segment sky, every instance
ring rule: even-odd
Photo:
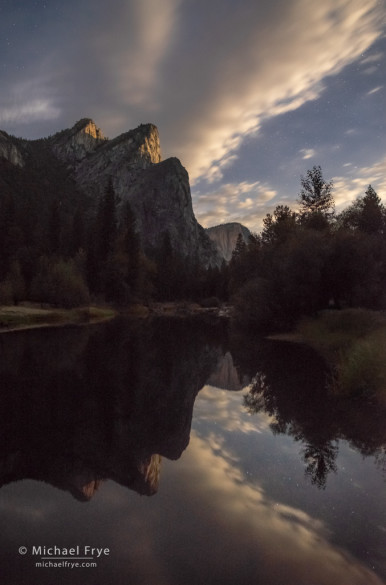
[[[371,184],[386,204],[386,0],[65,0],[0,0],[0,128],[13,135],[35,140],[72,126],[81,118],[91,118],[109,139],[145,123],[154,123],[159,129],[163,159],[176,155],[189,173],[195,216],[204,227],[237,220],[256,232],[261,230],[262,218],[281,203],[296,209],[301,177],[315,165],[320,165],[325,179],[334,181],[334,194],[337,212],[347,206]]]

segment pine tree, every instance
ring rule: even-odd
[[[380,199],[374,189],[369,185],[361,202],[361,211],[358,223],[358,228],[362,231],[369,234],[382,233],[384,222],[385,210]]]
[[[333,181],[327,182],[323,179],[322,171],[320,166],[314,166],[312,169],[307,171],[306,177],[301,176],[301,184],[302,188],[299,197],[298,201],[301,207],[300,214],[302,220],[307,222],[313,218],[316,228],[318,216],[321,220],[320,224],[324,227],[326,220],[330,219],[334,212],[334,201],[332,193],[333,185]]]

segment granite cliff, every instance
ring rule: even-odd
[[[44,184],[47,176],[55,176],[53,170],[58,168],[59,182],[64,177],[74,185],[74,191],[84,195],[90,203],[90,209],[95,211],[99,200],[111,179],[119,203],[118,213],[127,199],[136,215],[136,225],[144,249],[158,247],[168,232],[172,248],[178,251],[184,258],[199,262],[206,267],[219,265],[221,260],[213,243],[197,221],[193,211],[188,174],[177,158],[172,158],[162,161],[158,128],[152,124],[143,124],[111,140],[107,138],[91,119],[82,119],[70,129],[64,130],[48,138],[33,141],[17,139],[0,131],[0,162],[21,170],[33,168],[34,176]]]
[[[232,253],[235,248],[239,234],[241,234],[245,242],[247,242],[250,235],[249,229],[241,224],[236,222],[232,222],[212,227],[206,229],[206,233],[216,246],[217,251],[221,258],[228,262],[229,262],[232,257]]]

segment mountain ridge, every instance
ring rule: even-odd
[[[167,233],[173,250],[192,262],[198,262],[205,267],[220,265],[221,261],[215,246],[194,216],[188,173],[178,159],[173,157],[162,161],[158,128],[153,123],[141,124],[136,128],[123,133],[111,140],[105,137],[102,131],[91,118],[82,118],[71,128],[63,130],[49,137],[36,140],[29,140],[12,137],[0,130],[0,157],[22,172],[32,168],[35,183],[47,183],[47,177],[51,172],[51,190],[56,191],[54,166],[58,166],[61,175],[74,184],[74,191],[81,192],[89,202],[91,212],[95,213],[98,205],[111,179],[118,203],[118,214],[122,213],[125,201],[129,202],[136,216],[136,227],[144,249],[160,247]],[[53,155],[58,163],[52,160]]]

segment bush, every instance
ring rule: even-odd
[[[341,394],[351,396],[359,396],[370,397],[375,396],[382,401],[386,401],[386,329],[382,329],[374,332],[362,339],[356,341],[341,355],[336,367],[336,380],[335,389]]]

